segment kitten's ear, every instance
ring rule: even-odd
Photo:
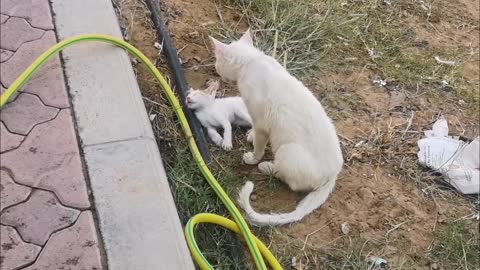
[[[227,44],[225,44],[210,36],[208,37],[211,39],[214,46],[215,54],[217,56],[222,56],[226,54],[227,50],[228,49]]]
[[[249,45],[253,46],[253,41],[251,36],[250,29],[247,29],[247,30],[242,36],[239,40],[239,41]]]
[[[214,81],[209,85],[208,89],[208,93],[212,96],[215,97],[216,95],[216,93],[219,88],[219,83],[218,81]]]

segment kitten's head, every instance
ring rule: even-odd
[[[216,61],[215,65],[217,73],[221,76],[224,81],[236,81],[238,78],[241,65],[245,63],[249,58],[256,50],[253,44],[252,38],[249,30],[247,30],[240,39],[229,44],[226,44],[219,41],[212,37],[210,37],[213,43],[215,53]]]
[[[192,110],[195,110],[203,108],[209,105],[214,102],[216,94],[217,91],[219,87],[219,83],[216,81],[212,81],[214,82],[209,83],[208,88],[203,90],[195,90],[191,88],[190,89],[187,94],[186,101],[187,107]]]

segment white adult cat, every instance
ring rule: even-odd
[[[216,99],[215,97],[219,86],[219,82],[211,82],[206,90],[198,90],[190,89],[186,99],[187,107],[193,111],[201,123],[207,130],[209,136],[214,143],[226,150],[232,150],[232,124],[237,126],[250,127],[252,126],[252,120],[241,97],[229,97]],[[247,138],[247,141],[251,142],[253,133],[249,130]],[[224,130],[223,139],[216,129],[220,127]]]
[[[263,157],[266,145],[270,142],[274,156],[274,162],[263,162],[258,165],[259,170],[266,174],[273,174],[279,178],[295,191],[311,191],[299,204],[293,212],[278,214],[259,214],[252,209],[249,200],[250,195],[253,190],[253,182],[247,182],[239,193],[239,204],[246,212],[248,219],[255,225],[272,225],[285,224],[301,220],[306,215],[313,211],[324,203],[334,188],[336,179],[343,166],[343,159],[338,138],[334,126],[319,102],[309,90],[299,81],[288,73],[276,60],[254,47],[248,30],[239,40],[227,45],[213,38],[216,58],[216,69],[219,75],[225,80],[236,81],[242,97],[253,120],[253,135],[254,151],[245,153],[243,157],[244,162],[248,164],[257,164]]]

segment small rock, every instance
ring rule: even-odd
[[[194,56],[193,59],[198,62],[201,62],[201,58],[197,56]]]
[[[350,227],[348,223],[345,223],[341,224],[341,230],[344,235],[347,235],[350,231]]]
[[[250,201],[255,201],[257,198],[258,197],[254,194],[252,194],[250,198],[252,200]]]
[[[431,265],[431,269],[433,270],[437,270],[440,269],[440,268],[437,263],[432,263]]]
[[[373,200],[374,196],[371,190],[366,188],[362,188],[358,191],[358,195],[367,203],[369,203]]]

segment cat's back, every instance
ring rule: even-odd
[[[266,99],[265,102],[272,102],[271,106],[279,107],[289,109],[285,112],[291,111],[298,115],[301,114],[316,115],[317,112],[319,116],[324,115],[324,110],[317,98],[313,94],[303,83],[293,76],[273,58],[267,56],[263,64],[258,65],[256,74],[263,74],[258,76],[261,78],[260,88],[256,91],[262,91]]]
[[[246,110],[245,104],[244,103],[241,97],[237,96],[232,97],[216,98],[215,103],[216,111],[222,113],[230,118],[232,118],[235,114],[237,112],[242,110]]]
[[[238,96],[233,96],[235,97],[230,97],[218,98],[215,100],[216,106],[221,107],[223,111],[224,110],[228,110],[235,107],[242,106],[243,102],[242,98]]]
[[[306,140],[315,140],[321,139],[336,141],[337,138],[334,126],[320,102],[308,88],[303,83],[293,76],[272,58],[267,56],[252,69],[256,75],[253,75],[256,81],[249,84],[253,85],[257,84],[256,91],[260,92],[262,101],[272,119],[271,124],[279,129],[287,129],[292,132],[292,136],[297,136]]]

